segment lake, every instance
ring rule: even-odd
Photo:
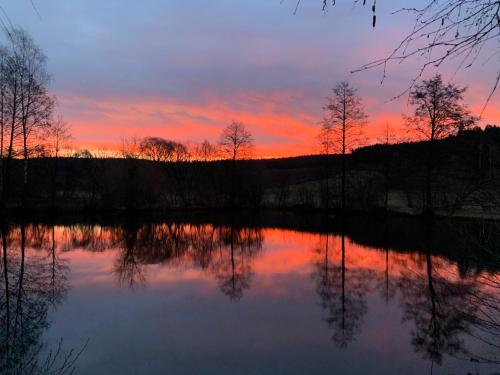
[[[74,368],[76,374],[413,374],[500,374],[500,259],[498,227],[493,223],[440,220],[429,222],[408,218],[353,218],[339,222],[312,215],[269,214],[256,217],[217,215],[178,215],[170,218],[111,218],[24,222],[18,220],[2,225],[0,370],[5,374],[28,373],[69,373]]]

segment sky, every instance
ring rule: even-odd
[[[243,121],[254,136],[256,157],[293,156],[318,152],[317,136],[326,99],[337,82],[348,79],[363,98],[369,121],[365,128],[366,142],[381,140],[388,122],[396,139],[407,139],[409,135],[402,126],[401,114],[411,112],[405,96],[398,100],[389,101],[408,87],[422,61],[417,58],[400,65],[389,65],[387,79],[381,84],[382,73],[379,68],[352,75],[351,71],[366,63],[388,55],[412,26],[411,17],[405,14],[392,14],[398,7],[425,2],[420,0],[378,1],[377,28],[371,28],[371,10],[350,0],[338,1],[335,7],[323,13],[321,0],[303,0],[295,14],[296,0],[32,0],[4,0],[2,5],[12,24],[26,29],[48,56],[48,69],[52,75],[51,91],[58,97],[58,111],[71,126],[75,148],[118,150],[123,137],[158,136],[182,142],[218,141],[222,129],[233,121]],[[473,67],[453,75],[459,62],[453,61],[439,69],[444,79],[469,88],[464,98],[472,110],[478,114],[484,105],[500,63],[499,57],[490,58],[496,45],[489,45]],[[480,124],[500,123],[500,90],[498,90],[484,113]],[[431,69],[427,75],[437,73]]]

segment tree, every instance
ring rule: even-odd
[[[250,132],[246,130],[246,125],[240,122],[233,121],[232,123],[223,130],[219,143],[224,154],[231,160],[235,161],[249,156],[253,148],[253,138]]]
[[[248,131],[243,123],[234,121],[223,130],[219,143],[223,153],[231,162],[231,184],[230,197],[231,205],[234,207],[236,175],[236,161],[249,156],[253,148],[253,138],[250,132]]]
[[[324,156],[325,190],[325,207],[327,211],[329,210],[330,194],[329,184],[330,172],[330,156],[334,151],[336,147],[336,139],[334,129],[332,125],[328,119],[323,119],[321,128],[318,136],[318,140],[320,145],[320,153]]]
[[[49,154],[53,159],[53,164],[51,180],[52,180],[51,199],[51,206],[55,208],[57,192],[57,183],[59,171],[59,159],[61,151],[67,145],[64,143],[68,142],[71,137],[71,129],[68,123],[66,122],[60,116],[53,122],[52,122],[47,130],[46,139],[48,140]]]
[[[213,160],[217,157],[217,147],[207,140],[204,140],[202,143],[197,146],[195,151],[196,153],[197,158],[201,161],[206,162]]]
[[[407,126],[414,131],[416,135],[428,141],[428,145],[426,165],[425,188],[425,200],[424,209],[426,213],[432,213],[433,208],[432,199],[432,187],[433,171],[437,162],[435,155],[434,149],[436,141],[455,134],[466,129],[474,124],[476,120],[461,102],[466,88],[461,88],[451,84],[444,84],[441,75],[438,74],[432,78],[421,82],[417,84],[410,94],[410,103],[414,108],[414,113],[409,116],[404,116]]]
[[[186,146],[180,143],[158,137],[144,137],[139,144],[139,152],[142,157],[157,162],[164,162],[187,161],[189,154]]]
[[[48,129],[47,127],[46,139],[48,143],[50,157],[59,158],[62,150],[67,147],[67,142],[72,138],[71,133],[71,127],[60,115],[56,120],[50,123]]]
[[[122,137],[121,142],[121,153],[123,158],[129,159],[133,159],[138,158],[139,154],[140,145],[141,141],[138,137],[133,136],[131,137]]]
[[[12,45],[12,58],[11,62],[14,66],[12,68],[15,73],[19,87],[20,121],[22,132],[22,144],[24,163],[23,183],[24,187],[23,196],[23,202],[26,197],[26,191],[28,180],[28,161],[30,153],[30,149],[29,138],[38,131],[45,128],[49,125],[53,110],[54,104],[54,100],[48,93],[47,86],[50,80],[50,77],[46,69],[46,57],[39,47],[35,45],[33,40],[24,30],[16,29],[9,33]]]
[[[390,177],[391,161],[391,152],[390,148],[391,140],[391,131],[390,124],[386,123],[385,127],[385,131],[383,143],[385,147],[384,148],[384,166],[383,170],[384,178],[384,209],[387,213],[389,202]]]
[[[0,69],[0,92],[1,152],[6,161],[2,163],[2,204],[6,198],[10,165],[11,159],[18,155],[22,155],[24,162],[23,185],[23,203],[25,202],[28,179],[28,160],[32,152],[38,149],[38,146],[34,143],[50,123],[55,102],[54,98],[49,95],[47,86],[50,81],[50,77],[46,69],[46,56],[27,33],[20,29],[7,31],[8,46],[1,48]]]
[[[341,156],[341,209],[344,210],[346,206],[346,153],[356,145],[359,144],[362,127],[365,125],[367,117],[363,108],[362,99],[356,94],[357,90],[351,87],[347,81],[342,81],[336,85],[333,91],[333,95],[328,100],[328,104],[324,107],[325,113],[322,132],[329,137],[328,144],[337,143]]]

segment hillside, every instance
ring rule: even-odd
[[[239,161],[234,168],[230,161],[162,163],[136,159],[62,158],[58,159],[44,158],[30,159],[25,203],[31,208],[40,209],[51,208],[66,211],[95,210],[118,210],[213,209],[233,207],[260,208],[284,208],[321,209],[328,198],[330,207],[339,206],[339,185],[340,155],[333,155],[329,157],[315,155],[289,158]],[[433,145],[432,190],[437,211],[442,214],[472,216],[495,215],[500,207],[500,127],[488,127],[484,130],[476,129],[437,142]],[[428,141],[388,145],[374,145],[358,149],[347,156],[348,178],[348,207],[359,210],[375,210],[384,208],[386,191],[388,196],[388,209],[404,213],[419,213],[422,208],[423,182],[427,165]],[[21,160],[13,160],[7,191],[7,207],[13,208],[21,206],[23,193],[23,165]],[[329,176],[329,193],[327,198],[325,189],[327,172]]]

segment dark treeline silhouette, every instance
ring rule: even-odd
[[[70,158],[59,158],[57,162],[57,178],[53,181],[53,158],[31,158],[27,188],[23,186],[24,172],[22,160],[12,159],[11,166],[12,191],[6,207],[16,208],[22,204],[24,194],[26,204],[33,209],[55,208],[62,211],[101,210],[141,210],[243,208],[298,208],[325,209],[325,155],[263,160],[165,161],[154,161],[135,158],[101,158],[86,154]],[[345,201],[348,208],[368,211],[382,209],[387,205],[389,210],[413,214],[425,211],[428,191],[428,141],[394,144],[380,144],[357,149],[343,157],[335,154],[328,156],[329,173],[328,206],[334,209],[342,206],[342,164],[346,166],[346,178]],[[455,214],[467,216],[497,214],[500,208],[499,177],[500,131],[499,127],[489,126],[483,130],[478,128],[462,131],[456,135],[432,141],[433,158],[431,194],[433,210],[441,214]]]

